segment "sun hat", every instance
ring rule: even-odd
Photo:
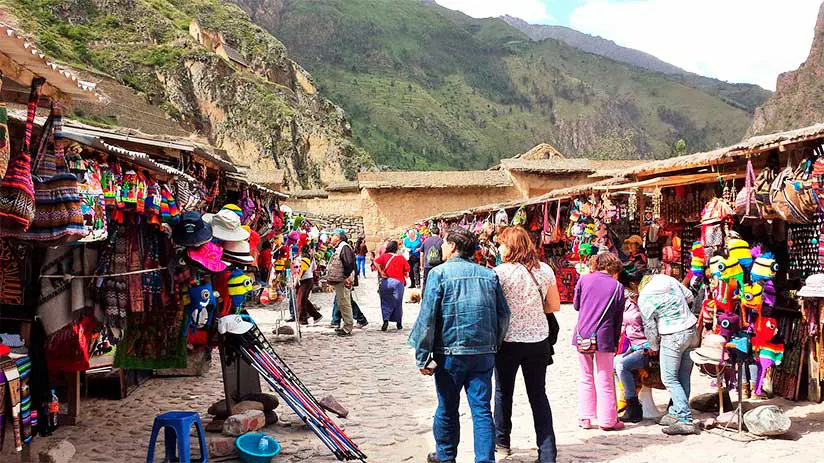
[[[243,334],[249,331],[254,326],[253,323],[246,321],[238,313],[233,315],[229,315],[222,317],[218,320],[218,332],[221,334],[231,333],[232,334]]]
[[[702,365],[708,364],[717,365],[723,363],[724,356],[727,340],[722,336],[718,334],[709,334],[703,338],[701,346],[690,353],[690,357],[695,364]]]
[[[180,221],[175,225],[172,236],[175,243],[182,246],[189,247],[198,247],[212,240],[212,229],[211,225],[205,222],[198,211],[190,211],[183,214]]]
[[[188,257],[193,261],[201,265],[208,270],[215,272],[221,272],[225,270],[228,265],[222,261],[223,252],[224,252],[223,248],[212,242],[208,242],[196,248],[188,248],[187,253]]]
[[[806,283],[797,294],[799,297],[810,298],[824,298],[824,274],[814,274],[806,278]]]
[[[245,241],[225,241],[223,244],[223,261],[227,264],[238,264],[245,265],[254,263],[255,261],[250,252],[250,246],[249,242],[244,240]]]
[[[230,209],[223,208],[217,214],[205,214],[202,219],[212,226],[213,237],[225,242],[249,240],[249,233],[241,227],[240,217]]]

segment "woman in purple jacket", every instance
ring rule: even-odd
[[[579,313],[578,320],[573,338],[573,345],[580,345],[579,340],[587,341],[591,339],[595,339],[597,348],[595,353],[579,353],[580,375],[579,392],[579,426],[585,429],[592,429],[595,418],[602,430],[622,430],[625,424],[618,420],[614,376],[614,358],[620,336],[625,301],[624,288],[617,280],[618,274],[624,269],[617,256],[611,253],[601,253],[591,259],[593,273],[581,278],[576,285],[574,300],[574,307]]]

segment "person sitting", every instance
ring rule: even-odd
[[[649,344],[645,335],[641,313],[637,304],[638,296],[638,288],[643,276],[643,271],[638,270],[632,262],[628,262],[619,276],[619,280],[624,287],[625,305],[623,314],[622,331],[629,344],[627,351],[616,355],[614,362],[615,373],[624,390],[624,395],[627,405],[624,415],[620,417],[621,422],[638,423],[643,419],[643,413],[636,389],[636,385],[633,373],[637,370],[649,367]]]

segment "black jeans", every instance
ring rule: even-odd
[[[545,383],[549,345],[545,340],[537,343],[514,343],[504,342],[496,356],[495,378],[496,382],[494,418],[496,429],[496,444],[509,448],[512,425],[512,412],[514,388],[518,369],[521,368],[532,412],[541,463],[555,462],[557,457],[556,441],[553,427],[552,414],[545,389]]]
[[[410,256],[408,262],[410,266],[410,288],[414,288],[420,285],[420,256],[416,257]]]

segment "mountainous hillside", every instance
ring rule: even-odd
[[[824,3],[822,3],[816,24],[814,37],[810,53],[807,59],[797,70],[781,74],[777,81],[776,92],[763,106],[756,111],[753,123],[748,133],[752,135],[792,129],[824,122],[824,81],[822,77],[824,73]]]
[[[342,105],[350,116],[355,140],[368,151],[379,165],[405,169],[450,168],[484,168],[546,140],[568,155],[607,158],[658,158],[672,156],[677,140],[685,139],[688,151],[704,149],[740,140],[752,118],[743,104],[735,104],[669,76],[582,51],[552,39],[537,42],[500,19],[474,19],[434,4],[410,0],[231,0],[245,10],[257,24],[276,35],[314,76],[332,99]]]
[[[368,156],[348,139],[351,129],[342,110],[319,93],[311,76],[289,57],[282,43],[249,21],[248,16],[235,6],[218,0],[0,0],[2,19],[33,35],[40,48],[57,59],[87,71],[86,79],[99,82],[101,90],[110,96],[112,103],[105,105],[78,105],[73,116],[88,122],[127,126],[157,133],[185,134],[178,126],[201,134],[217,147],[225,149],[236,163],[249,166],[255,180],[264,182],[277,169],[285,169],[287,182],[292,187],[310,187],[354,177],[359,167],[372,164]],[[189,29],[195,18],[205,33],[222,34],[227,45],[236,50],[239,62],[222,58],[196,41]]]
[[[691,73],[647,53],[618,45],[613,41],[583,33],[567,27],[550,25],[535,25],[510,16],[502,16],[502,20],[528,35],[532,40],[539,41],[551,38],[565,43],[570,46],[581,50],[652,71],[670,75],[672,79],[677,79],[688,85],[721,98],[733,106],[738,106],[751,112],[766,101],[772,93],[754,84],[729,83]]]

